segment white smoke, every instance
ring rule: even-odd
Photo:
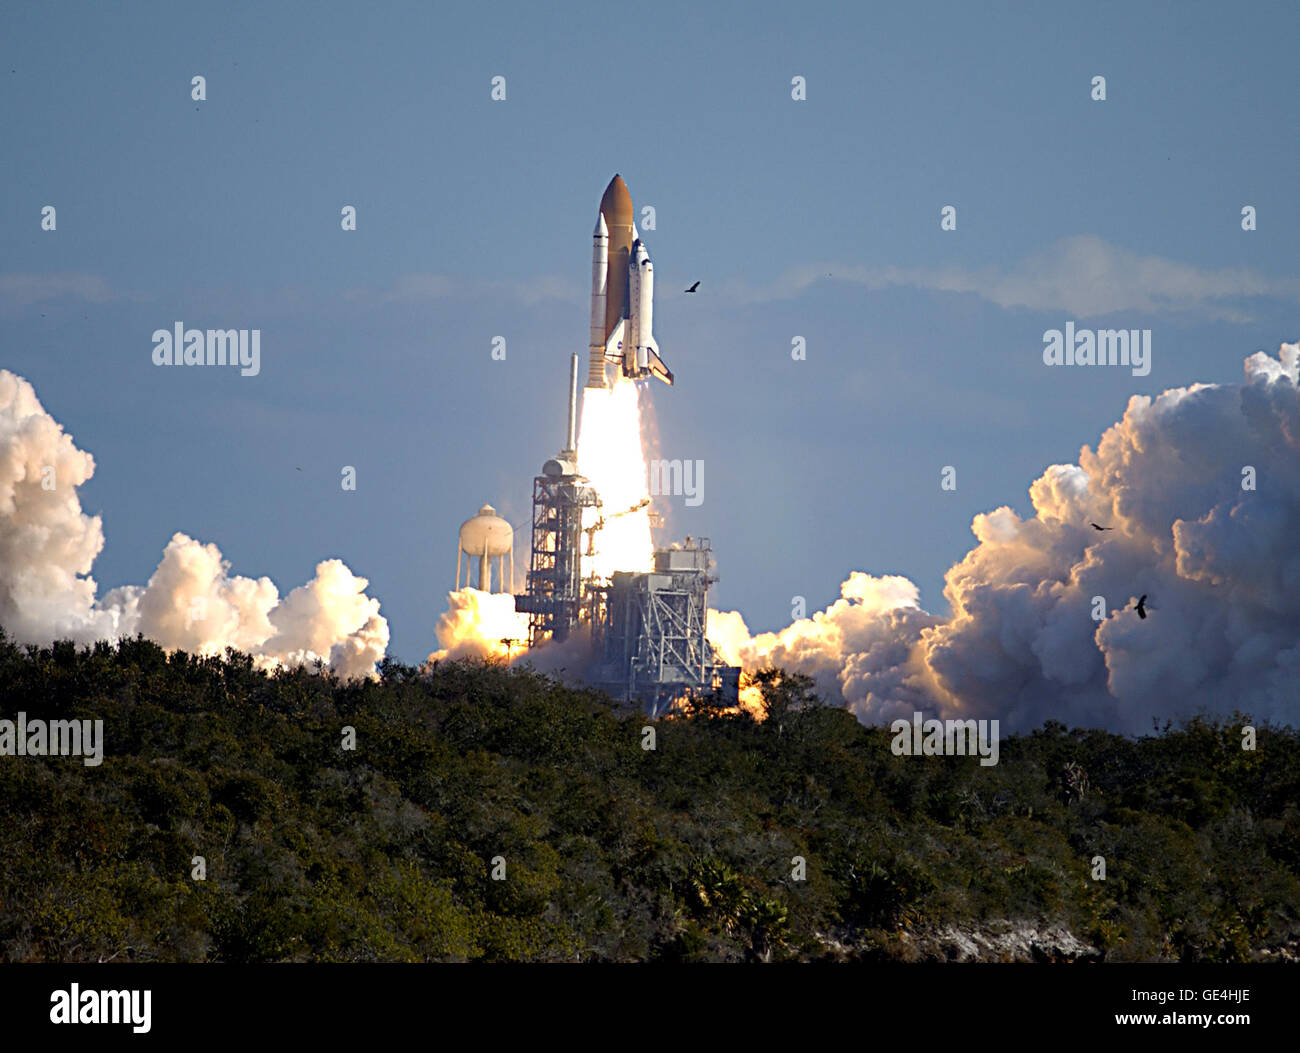
[[[710,637],[724,655],[751,671],[769,663],[812,675],[824,694],[849,706],[864,722],[883,722],[921,710],[949,716],[999,717],[1005,730],[1037,726],[1047,719],[1141,734],[1159,720],[1203,712],[1223,716],[1239,709],[1263,721],[1294,722],[1300,658],[1300,555],[1292,540],[1300,535],[1300,346],[1283,344],[1276,360],[1260,352],[1246,360],[1244,383],[1172,389],[1155,398],[1133,396],[1122,419],[1106,431],[1095,449],[1082,448],[1078,465],[1051,465],[1029,489],[1035,515],[1023,521],[1007,506],[976,516],[971,527],[979,544],[946,573],[945,593],[954,614],[945,620],[919,610],[916,588],[905,579],[852,574],[836,604],[779,632],[750,637],[739,614],[710,612]],[[1093,621],[1094,597],[1103,597],[1108,617]],[[1139,619],[1135,601],[1145,593],[1148,619]]]
[[[376,600],[363,594],[368,584],[337,559],[319,562],[314,579],[282,599],[271,580],[231,576],[218,548],[176,532],[148,584],[114,589],[100,599],[90,570],[104,543],[101,519],[82,512],[76,488],[93,476],[95,463],[43,408],[29,382],[7,371],[0,370],[0,624],[12,638],[25,643],[47,643],[59,638],[85,643],[140,633],[167,649],[181,649],[198,654],[222,654],[227,646],[252,655],[264,666],[325,661],[342,677],[369,676],[386,651],[390,632]]]

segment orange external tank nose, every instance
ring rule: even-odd
[[[605,333],[606,339],[626,313],[628,286],[628,266],[633,236],[633,204],[627,186],[617,173],[608,185],[601,200],[600,211],[604,216],[609,231],[606,297]]]

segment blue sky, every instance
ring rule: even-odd
[[[869,5],[717,4],[461,4],[57,5],[8,3],[0,17],[0,365],[30,379],[47,409],[98,462],[81,503],[103,517],[107,543],[93,571],[101,589],[147,580],[174,530],[217,543],[237,574],[271,576],[286,593],[326,557],[341,556],[381,600],[398,658],[423,659],[452,581],[457,526],[485,500],[524,522],[533,473],[561,444],[568,353],[585,352],[591,227],[604,184],[621,171],[638,207],[655,206],[656,337],[679,386],[653,392],[661,455],[706,462],[705,502],[666,508],[672,535],[710,535],[720,564],[714,606],[741,609],[753,630],[786,625],[794,594],[824,607],[851,569],[909,575],[940,613],[942,573],[971,546],[970,517],[1001,504],[1027,510],[1027,486],[1048,464],[1070,460],[1121,414],[1129,394],[1240,377],[1243,357],[1297,337],[1295,48],[1300,9],[1286,4]],[[262,374],[155,368],[150,333],[180,320],[194,326],[262,329]],[[1152,329],[1152,373],[1045,368],[1041,333],[1071,320],[1082,326]],[[339,490],[340,465],[357,466],[357,492]],[[958,491],[940,492],[939,470],[957,466]],[[358,231],[340,231],[342,205],[358,208]],[[58,231],[40,231],[40,209],[57,206]],[[957,207],[958,230],[940,231],[939,210]],[[790,100],[792,76],[807,77],[808,101]],[[790,361],[792,336],[807,338],[807,362]],[[492,76],[507,77],[507,101],[490,101]],[[207,101],[190,101],[193,75],[207,77]],[[1241,231],[1240,208],[1257,208],[1258,230]],[[492,336],[507,337],[507,361],[491,361]],[[1107,101],[1088,98],[1096,74],[1107,77]]]

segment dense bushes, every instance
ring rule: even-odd
[[[0,960],[778,960],[858,953],[901,954],[898,933],[1017,920],[1065,926],[1115,959],[1241,960],[1300,936],[1300,736],[1261,728],[1256,752],[1241,750],[1240,724],[1197,721],[1138,740],[1053,725],[1002,743],[1000,764],[985,769],[973,758],[894,757],[888,730],[861,727],[847,712],[818,705],[805,680],[772,672],[761,679],[771,719],[707,711],[657,723],[657,749],[642,750],[643,717],[531,673],[488,664],[446,663],[427,674],[387,661],[377,682],[349,683],[306,670],[265,675],[244,655],[204,659],[164,652],[144,639],[86,648],[19,649],[0,636],[0,717],[103,719],[104,764],[88,768],[75,758],[0,757]],[[1092,858],[1106,857],[1107,880],[1091,880]],[[344,726],[356,728],[356,750],[342,749]],[[194,856],[205,858],[205,880],[193,879]],[[804,859],[804,880],[792,879],[795,856]]]

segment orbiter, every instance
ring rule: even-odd
[[[604,192],[593,237],[590,353],[588,387],[605,387],[605,361],[619,361],[623,375],[633,379],[656,377],[671,386],[674,376],[659,356],[653,333],[653,265],[633,222],[633,205],[625,182],[616,174]]]

